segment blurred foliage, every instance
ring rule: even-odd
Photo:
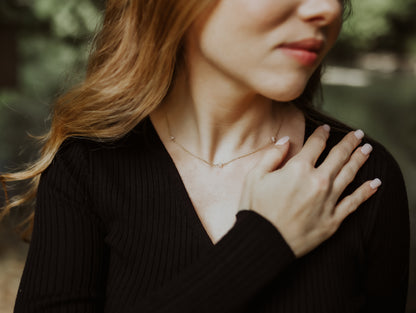
[[[46,130],[48,123],[47,116],[54,98],[70,86],[83,79],[89,45],[94,31],[100,23],[102,6],[101,1],[80,0],[62,1],[58,0],[14,1],[3,0],[0,4],[0,18],[3,22],[14,26],[18,32],[18,47],[19,55],[18,78],[19,82],[16,88],[0,89],[0,141],[2,148],[0,152],[0,170],[4,170],[3,164],[8,160],[8,166],[16,166],[32,157],[30,145],[33,141],[28,138],[26,131],[36,134],[41,134]]]
[[[9,166],[13,156],[16,165],[28,159],[30,149],[21,150],[30,144],[26,132],[28,130],[38,135],[47,128],[48,122],[46,118],[54,98],[70,86],[83,79],[89,46],[94,32],[100,24],[104,2],[100,0],[73,0],[69,1],[55,0],[1,0],[0,5],[0,24],[12,25],[17,29],[19,58],[18,77],[18,87],[11,89],[0,88],[0,143],[8,149],[0,149],[0,171],[7,158]],[[416,0],[352,0],[353,13],[346,23],[337,45],[339,49],[334,49],[331,55],[341,59],[360,52],[377,49],[393,51],[399,53],[413,53],[416,48],[415,24]]]
[[[15,142],[21,143],[24,147],[28,145],[26,130],[39,134],[46,129],[48,123],[45,119],[53,99],[67,88],[83,78],[88,50],[94,31],[100,24],[104,2],[100,0],[73,0],[69,1],[55,0],[1,0],[0,5],[0,24],[14,25],[18,32],[18,43],[19,59],[18,76],[19,82],[17,87],[12,89],[0,88],[0,143],[8,149],[0,149],[0,170],[5,159],[17,158],[16,164],[28,158],[27,153],[20,154],[21,148]],[[413,16],[416,11],[416,0],[352,0],[353,8],[352,16],[346,22],[336,48],[331,55],[340,58],[371,50],[387,50],[402,54],[416,53],[416,37],[414,33],[416,21]]]
[[[352,0],[352,15],[349,17],[344,25],[340,40],[342,47],[350,52],[358,52],[380,50],[390,51],[398,53],[416,53],[416,20],[414,16],[416,12],[416,0]]]
[[[97,23],[100,19],[100,15],[95,4],[91,1],[79,0],[64,1],[54,0],[38,0],[33,2],[28,2],[28,6],[33,12],[34,16],[43,21],[50,21],[53,33],[58,37],[68,37],[77,38],[88,35],[95,30]]]
[[[20,165],[34,157],[33,141],[27,135],[27,131],[39,136],[48,128],[48,115],[52,101],[67,88],[83,79],[89,46],[95,29],[100,25],[104,0],[0,0],[0,27],[5,24],[13,27],[17,30],[19,59],[18,74],[18,85],[13,88],[0,88],[0,172]],[[410,191],[415,190],[416,168],[414,137],[416,133],[415,119],[416,113],[415,74],[397,74],[381,77],[377,74],[372,78],[371,85],[364,88],[357,88],[342,86],[328,86],[324,88],[326,100],[323,109],[352,126],[360,127],[391,150],[401,165],[409,190],[411,208],[415,211],[416,193]],[[352,0],[353,13],[344,25],[341,36],[331,54],[337,61],[353,58],[361,53],[378,51],[391,52],[401,56],[408,55],[416,55],[416,0]],[[415,269],[413,268],[410,293],[416,289]]]

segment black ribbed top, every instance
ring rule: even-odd
[[[384,182],[375,194],[346,219],[334,235],[304,257],[297,259],[275,226],[262,216],[252,211],[239,211],[233,227],[217,244],[213,244],[197,215],[176,167],[153,126],[148,116],[123,139],[109,144],[98,143],[84,139],[71,139],[64,143],[50,166],[42,175],[38,192],[33,234],[14,309],[15,313],[43,312],[54,313],[84,312],[133,313],[188,313],[277,312],[281,313],[404,312],[407,290],[409,266],[409,221],[408,202],[401,170],[392,155],[378,142],[364,137],[363,143],[370,142],[374,149],[369,158],[340,198],[348,195],[365,181],[378,177]],[[332,130],[327,145],[317,164],[321,163],[332,147],[345,135],[341,131]],[[305,141],[317,126],[306,118]]]

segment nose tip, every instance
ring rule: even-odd
[[[335,20],[339,20],[342,15],[342,6],[340,0],[306,0],[299,6],[298,13],[303,19],[323,26],[331,23],[335,21]]]

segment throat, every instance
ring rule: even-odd
[[[165,110],[163,118],[166,126],[167,137],[171,143],[175,145],[188,155],[202,162],[211,167],[222,168],[230,164],[235,161],[245,158],[257,153],[266,148],[278,140],[279,134],[284,121],[284,115],[280,116],[278,122],[275,116],[271,117],[272,121],[264,122],[264,127],[256,126],[248,126],[249,124],[242,125],[242,121],[226,128],[220,128],[211,126],[202,127],[206,121],[192,125],[192,119],[185,120],[179,128],[177,123],[172,126],[171,118]],[[189,129],[185,134],[184,129]],[[196,131],[188,131],[194,129]]]

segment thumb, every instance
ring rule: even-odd
[[[261,174],[265,174],[275,170],[284,160],[288,152],[290,144],[290,136],[285,136],[280,139],[275,143],[271,149],[269,149],[257,165],[257,169],[259,170]]]

